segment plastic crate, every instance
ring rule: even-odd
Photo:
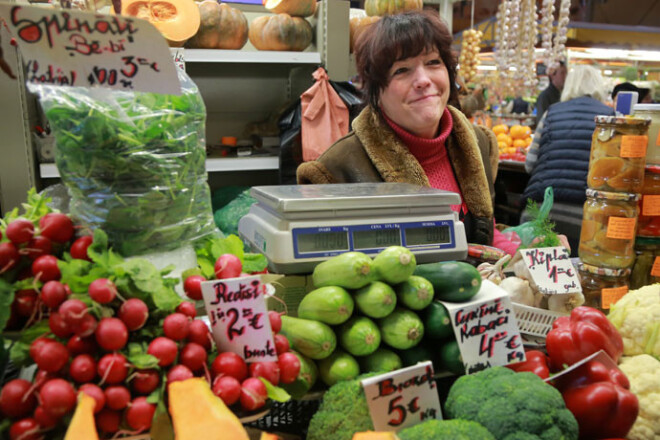
[[[247,426],[259,429],[265,431],[286,433],[289,434],[306,434],[310,420],[317,411],[321,402],[321,398],[297,400],[291,400],[287,402],[277,402],[273,401],[269,413],[254,422],[244,424]]]
[[[513,303],[514,312],[521,333],[544,338],[552,328],[553,321],[562,316],[566,316],[565,314],[537,308],[515,303]]]

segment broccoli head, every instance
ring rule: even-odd
[[[477,422],[456,419],[454,420],[438,420],[432,419],[402,430],[398,434],[399,440],[494,440],[493,435],[485,428]]]
[[[494,367],[475,374],[460,377],[451,387],[446,401],[445,412],[449,418],[475,421],[487,428],[497,440],[578,440],[578,424],[571,412],[567,409],[560,392],[532,373],[517,373],[503,367]]]

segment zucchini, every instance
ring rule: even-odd
[[[342,324],[350,318],[354,309],[354,301],[350,294],[342,287],[334,286],[327,286],[316,289],[304,296],[298,307],[298,318],[315,320],[332,325]]]
[[[358,290],[354,293],[354,297],[357,307],[363,314],[373,318],[382,318],[393,312],[397,303],[397,297],[395,291],[387,284],[379,281],[375,281]]]
[[[424,332],[423,324],[417,314],[409,310],[398,308],[392,314],[380,320],[380,327],[382,340],[393,348],[403,350],[411,348],[418,344],[422,339]]]
[[[413,310],[421,310],[425,308],[433,301],[434,295],[433,285],[426,279],[418,276],[412,275],[405,281],[399,284],[395,287],[398,300],[404,305]]]
[[[438,356],[439,366],[441,370],[447,371],[459,375],[465,374],[465,369],[459,347],[458,343],[455,339],[446,342],[440,346]]]
[[[289,341],[291,348],[312,359],[322,359],[328,357],[335,350],[337,342],[335,332],[327,325],[317,321],[291,317],[285,315],[281,316],[282,326],[280,331]]]
[[[291,350],[292,353],[297,356],[301,364],[300,371],[294,382],[286,384],[280,382],[279,386],[289,393],[294,399],[300,399],[307,394],[314,385],[318,377],[318,369],[316,363],[312,360],[295,351]]]
[[[369,355],[378,349],[381,341],[381,336],[378,326],[370,319],[366,317],[354,317],[341,326],[338,333],[341,347],[352,355],[357,356]]]
[[[447,310],[441,302],[437,301],[433,301],[423,312],[423,319],[426,338],[437,340],[447,338],[454,334],[451,319]]]
[[[451,302],[467,302],[479,292],[481,285],[482,278],[476,268],[466,262],[450,261],[418,265],[413,275],[420,276],[430,281],[434,289],[434,299]]]
[[[314,287],[337,286],[349,289],[358,289],[365,286],[376,279],[376,272],[372,269],[373,260],[366,254],[359,252],[348,252],[333,257],[317,265],[314,270],[312,276]]]
[[[360,372],[358,363],[354,357],[347,353],[341,350],[336,350],[333,354],[319,362],[318,366],[319,372],[319,376],[326,385],[331,386],[340,381],[347,380],[351,380],[357,377]]]
[[[387,372],[396,370],[402,368],[402,361],[399,355],[388,349],[380,348],[370,355],[358,358],[358,360],[362,373],[375,372]]]
[[[404,367],[415,365],[420,362],[428,361],[432,361],[435,369],[435,364],[434,359],[435,355],[434,351],[430,348],[429,344],[421,343],[409,349],[398,351]]]
[[[406,281],[410,275],[412,275],[416,267],[416,260],[414,254],[407,248],[400,246],[390,246],[379,253],[374,260],[374,267],[380,279],[392,284],[397,284]]]

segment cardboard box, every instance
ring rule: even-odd
[[[286,312],[287,316],[297,317],[297,312],[298,306],[306,294],[314,290],[312,275],[286,275],[271,283],[275,288],[275,294],[267,299],[267,309],[280,312]]]

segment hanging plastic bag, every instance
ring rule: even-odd
[[[537,247],[550,247],[559,245],[560,241],[553,229],[554,225],[548,218],[554,202],[554,195],[552,187],[547,187],[544,194],[544,200],[540,207],[533,201],[528,202],[526,209],[532,220],[523,223],[517,226],[508,228],[502,231],[503,235],[511,237],[515,233],[520,239],[522,248]]]

